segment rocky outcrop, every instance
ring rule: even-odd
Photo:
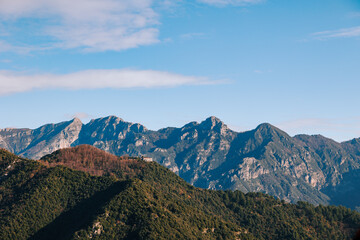
[[[24,129],[6,129],[1,131],[0,134],[3,140],[0,144],[0,147],[7,149],[15,153],[29,158],[38,159],[43,156],[61,148],[71,147],[79,138],[79,134],[82,128],[83,124],[79,119],[76,118],[70,121],[57,124],[51,124],[45,125],[39,128],[34,130]]]

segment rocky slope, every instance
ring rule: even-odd
[[[180,128],[166,128],[156,131],[152,131],[139,124],[130,123],[113,116],[91,120],[88,124],[83,124],[77,119],[57,124],[49,124],[34,130],[26,129],[4,129],[0,131],[0,147],[4,148],[28,158],[38,159],[44,155],[60,148],[85,144],[92,145],[117,155],[146,156],[167,167],[193,185],[204,188],[213,189],[236,189],[246,192],[261,191],[291,202],[303,200],[316,204],[341,204],[354,208],[360,207],[360,198],[353,198],[354,193],[359,192],[360,172],[360,139],[355,139],[348,142],[339,143],[319,135],[312,136],[302,135],[291,137],[281,130],[267,123],[259,125],[256,129],[240,133],[230,130],[225,124],[215,117],[211,117],[200,123],[192,122]]]

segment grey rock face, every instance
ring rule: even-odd
[[[3,141],[0,141],[0,147],[7,149],[15,153],[23,156],[29,158],[37,159],[58,149],[72,146],[72,145],[78,138],[83,125],[80,120],[76,118],[70,121],[57,124],[48,124],[34,130],[26,129],[4,129],[0,131],[0,136]]]
[[[271,125],[266,123],[260,125],[254,130],[238,133],[231,130],[216,117],[211,117],[200,123],[192,122],[180,128],[165,128],[158,131],[152,131],[139,124],[130,123],[114,116],[96,119],[85,125],[78,119],[62,123],[45,125],[35,130],[27,129],[6,129],[0,130],[0,147],[29,158],[37,159],[58,149],[83,144],[89,144],[117,155],[147,156],[167,167],[195,186],[212,189],[237,189],[245,192],[252,191],[262,191],[282,199],[293,202],[301,200],[317,204],[325,204],[329,203],[342,204],[355,208],[360,205],[360,199],[351,201],[342,199],[339,195],[347,196],[356,191],[360,192],[360,177],[360,139],[355,139],[349,142],[339,143],[319,135],[314,136],[302,135],[291,137],[286,133]]]

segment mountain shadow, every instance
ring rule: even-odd
[[[120,182],[116,182],[106,189],[102,191],[96,192],[93,196],[80,202],[71,209],[63,213],[48,225],[36,232],[33,236],[28,239],[32,240],[46,240],[50,239],[57,240],[72,239],[75,232],[92,225],[95,220],[97,216],[103,213],[103,207],[112,199],[126,188],[128,184],[125,180]]]

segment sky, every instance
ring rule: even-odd
[[[0,106],[1,110],[0,127],[35,128],[47,123],[56,123],[78,117],[85,123],[94,118],[115,115],[127,121],[140,123],[153,130],[169,126],[180,127],[191,121],[202,121],[210,116],[216,116],[235,131],[251,130],[261,123],[268,122],[292,135],[299,134],[320,134],[338,141],[343,141],[360,137],[360,0],[201,0],[50,0],[0,0]]]

